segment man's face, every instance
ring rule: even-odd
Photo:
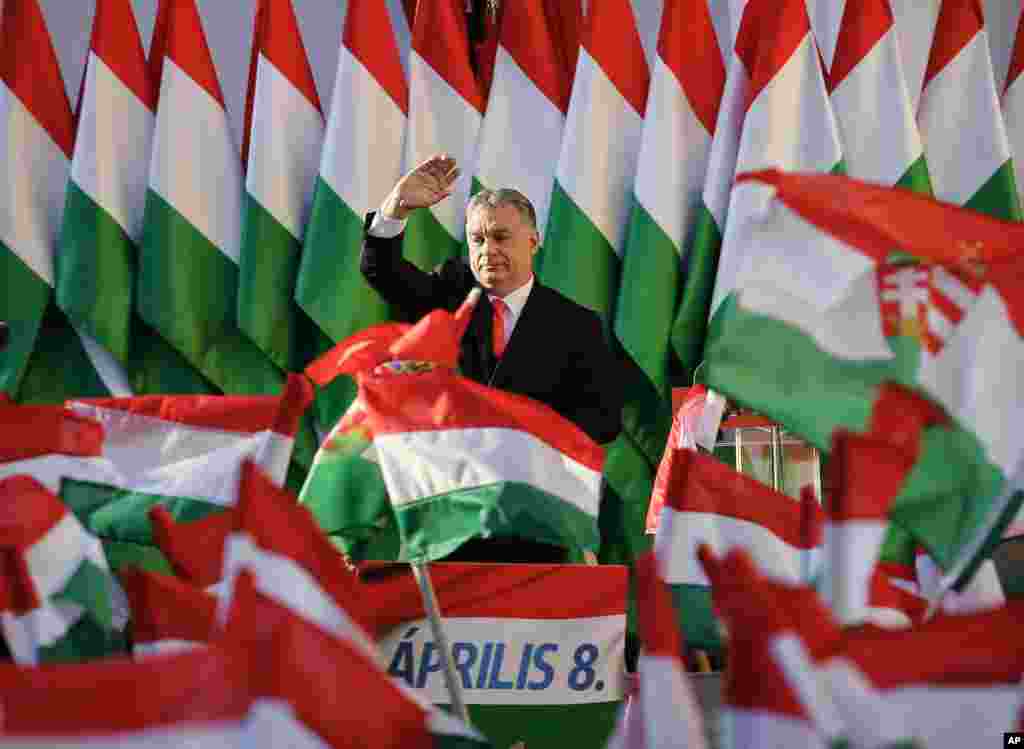
[[[514,205],[504,204],[496,207],[482,206],[473,209],[467,219],[467,236],[469,244],[471,269],[475,277],[485,289],[500,296],[510,293],[528,281],[532,273],[532,261],[540,243],[537,234]]]

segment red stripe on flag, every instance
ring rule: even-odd
[[[929,58],[921,90],[926,88],[932,79],[950,63],[984,27],[984,17],[979,0],[942,0],[935,29]]]
[[[127,568],[120,570],[119,575],[130,605],[132,626],[131,631],[133,643],[152,643],[162,640],[175,639],[204,643],[210,640],[215,628],[216,620],[217,598],[213,595],[173,577],[135,568]]]
[[[736,53],[744,65],[750,80],[750,89],[747,104],[748,108],[790,58],[803,40],[811,31],[804,0],[750,0],[745,8],[735,44]]]
[[[893,584],[892,579],[905,579],[899,575],[890,575],[886,569],[888,565],[879,562],[872,575],[869,585],[869,605],[873,607],[894,609],[903,612],[915,624],[921,621],[927,609],[927,601],[922,597]]]
[[[725,67],[706,0],[687,2],[683,0],[669,0],[664,7],[658,47],[659,55],[678,80],[691,107],[708,134],[714,133],[726,75]]]
[[[129,413],[198,428],[210,428],[236,432],[253,433],[269,430],[288,436],[294,436],[302,415],[312,400],[312,385],[304,376],[293,373],[288,378],[282,396],[155,395],[121,398],[100,398],[69,401],[71,408],[76,403]]]
[[[314,79],[291,0],[262,0],[267,5],[258,46],[264,55],[323,116],[323,112]]]
[[[55,51],[37,0],[7,0],[4,4],[0,38],[0,78],[67,157],[71,160],[74,144],[74,118]]]
[[[460,0],[433,0],[417,7],[412,44],[413,50],[471,106],[483,115],[486,101],[470,65],[471,58],[466,20]]]
[[[152,111],[156,109],[157,95],[156,84],[150,79],[139,31],[131,5],[130,0],[97,0],[90,48],[130,91]]]
[[[22,615],[40,607],[42,603],[31,577],[22,548],[0,548],[0,611],[15,615]]]
[[[35,479],[27,475],[16,475],[0,480],[0,547],[27,549],[37,542],[67,514],[67,509],[58,497]]]
[[[104,435],[103,427],[96,421],[69,411],[62,406],[43,405],[39,406],[11,405],[0,403],[0,463],[25,459],[50,454],[61,454],[81,456],[96,456],[101,454]]]
[[[1024,13],[1022,13],[1019,19],[1015,37],[1015,41],[1009,66],[1004,89],[1004,94],[1024,71]]]
[[[658,571],[657,560],[652,550],[637,558],[634,564],[635,586],[637,601],[639,636],[646,653],[650,655],[672,656],[681,660],[683,652],[683,643],[677,620],[677,615],[666,586]]]
[[[174,0],[159,0],[158,8],[151,39],[147,64],[150,80],[154,88],[158,101],[161,84],[163,64],[165,57],[168,37],[170,8]]]
[[[776,188],[776,197],[805,220],[880,263],[896,248],[922,260],[957,268],[969,263],[981,263],[990,267],[986,277],[993,285],[1003,283],[1003,272],[993,270],[1005,261],[1011,271],[1024,241],[1024,224],[996,219],[969,209],[962,208],[902,189],[881,186],[837,175],[785,173],[773,169],[746,173],[738,176],[735,182],[760,181]],[[1013,289],[1013,281],[1007,281],[1007,289]]]
[[[644,114],[651,75],[629,0],[590,0],[581,43],[624,98],[641,118]]]
[[[408,86],[402,66],[392,23],[385,4],[372,0],[350,0],[343,35],[343,45],[369,72],[405,115],[408,116]],[[409,27],[413,27],[411,15]]]
[[[571,91],[571,74],[566,68],[551,33],[544,13],[543,0],[520,0],[509,4],[503,9],[500,34],[500,43],[539,90],[566,115]]]
[[[431,578],[441,609],[446,617],[545,619],[556,620],[621,615],[625,613],[628,579],[627,568],[619,565],[474,564],[438,562],[430,565]],[[368,627],[378,636],[383,636],[405,622],[426,618],[419,588],[407,565],[367,566],[361,572],[362,591],[359,596],[368,603]]]
[[[441,369],[417,374],[387,374],[380,376],[366,376],[361,380],[360,393],[367,412],[367,424],[374,435],[445,430],[499,428],[517,430],[531,435],[563,454],[594,471],[601,471],[604,463],[604,450],[578,427],[547,406],[524,396],[487,387]]]
[[[815,547],[805,536],[804,510],[800,503],[736,471],[713,457],[685,449],[678,449],[673,454],[668,474],[666,495],[668,507],[679,513],[706,513],[751,522],[766,529],[791,546],[802,549]]]
[[[827,78],[828,92],[833,92],[847,76],[868,54],[882,38],[895,24],[888,0],[847,0],[836,44],[832,67]]]
[[[570,85],[570,91],[576,68],[584,19],[582,0],[545,0],[544,5],[548,28],[552,35]]]
[[[178,523],[163,505],[155,505],[149,512],[155,543],[167,559],[176,575],[193,585],[204,588],[214,585],[222,579],[224,549],[227,535],[238,528],[238,514],[233,508],[187,523]]]
[[[833,490],[827,513],[834,525],[859,520],[873,520],[884,522],[892,503],[917,459],[917,444],[896,444],[885,436],[855,434],[841,429],[832,434],[832,448],[828,465]]]
[[[31,668],[8,665],[0,666],[0,690],[4,703],[4,732],[6,740],[16,736],[64,736],[78,741],[89,735],[107,735],[203,721],[239,721],[246,715],[251,704],[249,655],[234,646],[205,648],[142,661],[110,659],[78,664],[63,663]]]
[[[167,32],[165,56],[174,61],[177,66],[216,101],[222,109],[226,109],[223,96],[195,0],[171,0],[167,18]],[[159,79],[153,79],[156,85],[160,84]]]

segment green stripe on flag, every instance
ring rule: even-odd
[[[471,724],[488,738],[494,747],[510,747],[517,741],[523,741],[529,749],[565,749],[569,735],[573,747],[602,747],[606,745],[615,725],[622,702],[610,702],[573,705],[467,705]],[[460,745],[448,743],[451,737],[446,736],[440,741],[435,733],[435,747],[446,749]],[[461,738],[461,746],[479,749],[480,744]]]
[[[64,215],[58,245],[60,249],[55,258],[57,283],[54,291],[58,305],[88,333],[104,346],[122,363],[128,362],[131,343],[130,311],[135,263],[135,246],[120,225],[74,182],[69,182]]]
[[[67,399],[78,397],[108,397],[110,393],[96,371],[84,348],[81,340],[62,311],[51,302],[48,306],[20,386],[19,400],[24,403],[60,403]]]
[[[7,245],[0,241],[0,316],[0,321],[7,322],[9,340],[6,348],[0,351],[0,392],[5,392],[17,397],[19,386],[34,346],[50,295],[50,287],[24,264],[21,260]]]
[[[403,240],[403,257],[416,265],[423,270],[430,271],[449,259],[460,256],[462,252],[461,243],[451,235],[430,210],[420,210],[410,213]]]
[[[51,598],[54,603],[71,603],[82,607],[101,628],[112,629],[112,613],[110,600],[112,579],[109,571],[99,567],[89,560],[85,559],[62,589]]]
[[[176,521],[183,522],[198,520],[215,513],[225,511],[225,507],[199,499],[151,494],[123,489],[103,484],[69,479],[64,479],[61,488],[61,498],[90,531],[105,540],[110,539],[145,544],[153,544],[152,529],[149,518],[149,510],[158,504],[164,506]]]
[[[671,334],[672,346],[683,369],[682,375],[686,381],[692,381],[697,368],[702,360],[709,313],[722,243],[722,234],[714,218],[702,200],[695,220],[692,237],[689,243],[689,253],[688,268]]]
[[[556,289],[578,303],[601,315],[606,332],[611,330],[614,299],[617,288],[620,270],[620,261],[609,241],[558,182],[554,182],[545,243],[546,247],[540,266],[539,276],[542,282]]]
[[[295,297],[304,310],[332,340],[340,341],[370,325],[390,319],[390,307],[376,291],[369,286],[359,270],[363,235],[363,218],[355,213],[322,178],[318,178],[305,239],[305,254],[296,282]]]
[[[721,651],[723,644],[717,620],[714,614],[711,587],[693,584],[674,584],[668,585],[678,617],[678,622],[683,633],[685,643],[688,648],[700,649],[715,652]]]
[[[623,425],[654,466],[660,462],[672,421],[669,375],[671,349],[669,342],[677,300],[680,259],[674,243],[634,197],[634,201],[615,319],[615,332],[621,344],[638,369],[629,368],[630,380],[624,388],[627,395],[623,410]]]
[[[135,567],[149,571],[170,575],[175,575],[174,571],[169,562],[160,550],[156,547],[151,545],[121,541],[101,539],[106,557],[111,570],[115,572],[126,567]]]
[[[1012,160],[1008,159],[964,205],[968,208],[1001,219],[1009,221],[1020,221],[1022,217],[1013,168]]]
[[[169,340],[207,377],[228,393],[261,394],[278,393],[284,380],[283,374],[254,344],[243,337],[236,327],[238,268],[227,257],[159,195],[151,189],[147,195],[138,288],[138,305],[141,316]]]
[[[472,538],[494,535],[515,536],[550,545],[572,549],[598,550],[601,540],[597,530],[597,520],[567,501],[546,492],[532,485],[520,482],[500,482],[489,485],[465,488],[396,506],[395,511],[399,529],[404,545],[403,560],[436,560],[448,555]]]
[[[90,615],[86,614],[79,618],[63,637],[51,645],[38,648],[37,655],[39,664],[86,661],[109,655],[128,653],[128,644],[124,633],[113,630],[105,630]]]
[[[298,370],[308,361],[309,352],[301,352],[308,357],[303,360],[298,349],[296,306],[293,300],[295,279],[299,266],[301,243],[265,209],[251,194],[245,193],[244,198],[241,243],[242,260],[239,267],[238,307],[237,314],[239,328],[282,370]]]
[[[933,190],[925,156],[921,155],[911,164],[901,177],[894,185],[920,194],[933,195]]]

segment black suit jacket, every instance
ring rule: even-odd
[[[492,307],[485,293],[480,299],[461,344],[460,371],[470,379],[543,402],[574,423],[599,443],[611,442],[621,429],[622,387],[618,363],[604,339],[599,315],[536,281],[499,362],[492,353]],[[450,260],[428,274],[401,257],[402,237],[386,239],[365,235],[360,267],[368,283],[412,322],[438,307],[455,311],[473,287],[478,284],[465,260]],[[374,213],[368,214],[364,228],[369,229]]]

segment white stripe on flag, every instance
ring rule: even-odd
[[[600,231],[617,254],[621,256],[631,205],[629,197],[633,188],[642,132],[643,119],[623,96],[586,49],[581,47],[556,175],[559,183],[576,205]],[[601,154],[605,157],[595,163],[595,154]]]
[[[71,167],[71,179],[135,241],[141,236],[148,172],[148,162],[155,118],[153,114],[94,52],[90,52],[84,91],[94,94],[84,99],[79,117],[74,156]],[[118,168],[108,168],[115,163]]]
[[[168,57],[164,62],[150,174],[150,187],[231,261],[237,264],[239,257],[242,179],[240,157],[232,143],[226,112],[212,96]]]
[[[29,574],[41,599],[49,598],[64,588],[83,562],[88,561],[101,568],[106,568],[107,564],[99,540],[85,532],[78,520],[72,513],[68,512],[37,541],[25,550],[24,557]]]
[[[257,82],[253,105],[253,116],[246,189],[264,209],[296,239],[301,240],[304,232],[319,163],[324,127],[319,110],[261,53],[258,60]]]
[[[63,213],[69,166],[68,158],[15,95],[0,80],[0,191],[0,241],[52,288],[54,281],[53,253]]]
[[[342,46],[322,155],[320,175],[348,207],[360,216],[379,205],[400,176],[406,118],[398,106],[361,63],[347,48]],[[384,142],[384,149],[370,149],[365,144]]]
[[[423,431],[378,435],[374,439],[381,467],[392,501],[396,506],[460,489],[481,487],[499,482],[522,482],[563,500],[596,518],[601,475],[527,433],[507,428],[467,428]]]
[[[154,728],[141,731],[128,733],[70,737],[64,736],[0,736],[0,748],[5,749],[178,749],[183,746],[192,749],[224,749],[228,747],[242,746],[241,742],[244,736],[243,723],[217,722],[190,722],[179,726]]]

